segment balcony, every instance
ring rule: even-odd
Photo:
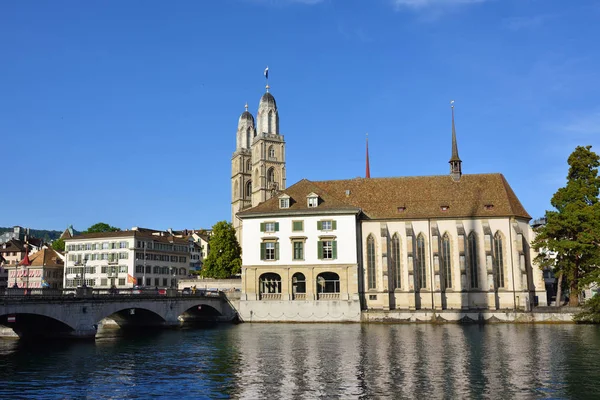
[[[340,296],[340,293],[318,293],[317,295],[317,299],[320,300],[339,300]]]
[[[293,295],[293,300],[306,300],[306,293],[296,293],[294,294]]]

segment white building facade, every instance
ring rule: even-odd
[[[85,285],[89,287],[100,288],[129,288],[136,285],[140,286],[165,288],[177,286],[177,280],[187,277],[189,273],[189,244],[186,239],[176,238],[165,233],[143,233],[135,230],[81,235],[65,240],[66,255],[64,281],[64,288],[71,288]]]

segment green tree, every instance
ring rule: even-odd
[[[57,239],[52,242],[52,247],[54,250],[64,252],[65,250],[65,244],[64,239]]]
[[[209,241],[209,245],[210,251],[204,262],[201,272],[202,276],[213,278],[228,278],[241,272],[241,249],[236,237],[234,228],[232,224],[225,221],[220,221],[213,226],[212,235]]]
[[[568,159],[569,169],[566,186],[558,190],[551,199],[551,203],[556,211],[546,211],[546,224],[538,229],[537,236],[532,245],[539,253],[535,260],[541,267],[552,267],[556,276],[563,277],[570,292],[569,305],[574,306],[579,305],[579,294],[582,288],[593,282],[597,282],[600,275],[597,267],[600,263],[600,205],[598,197],[600,189],[600,178],[597,173],[600,162],[599,156],[591,150],[591,146],[578,146]],[[556,260],[548,257],[547,251],[557,252]]]
[[[102,222],[99,222],[89,227],[86,231],[82,232],[82,233],[86,234],[87,233],[95,233],[112,232],[116,232],[121,230],[120,228],[114,227]]]

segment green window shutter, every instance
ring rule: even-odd
[[[335,220],[333,220],[332,223],[332,229],[335,230],[337,229],[337,224]]]
[[[275,222],[275,230],[276,232],[279,231],[279,222]]]
[[[332,253],[333,259],[337,259],[337,241],[333,240],[335,241],[332,241]],[[334,223],[335,225],[335,220]]]
[[[277,241],[275,244],[275,260],[279,260],[279,244]]]
[[[317,228],[318,230],[322,230],[322,221],[317,221]]]
[[[261,246],[260,248],[261,256],[261,260],[265,260],[265,243],[261,243],[260,246]]]
[[[265,223],[260,223],[260,230],[261,232],[265,232]]]
[[[322,241],[318,241],[318,259],[322,259],[323,257],[323,243]]]

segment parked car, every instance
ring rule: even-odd
[[[192,293],[192,291],[190,287],[184,287],[182,291],[182,295],[191,295]]]

